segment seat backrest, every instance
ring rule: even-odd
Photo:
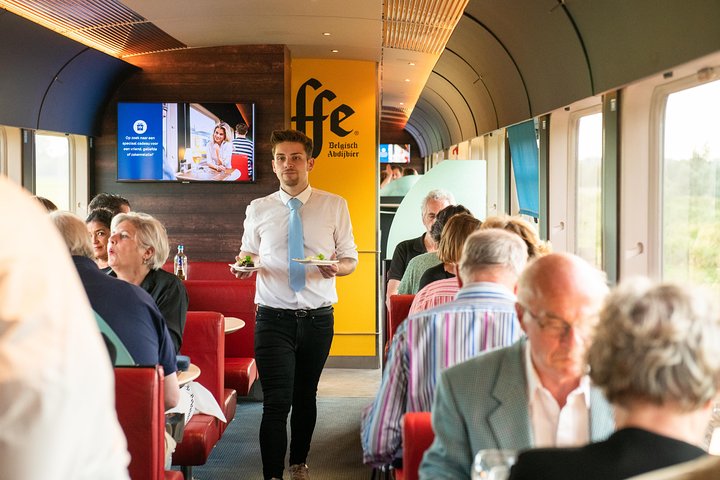
[[[131,480],[160,480],[164,478],[164,437],[165,427],[163,381],[162,367],[156,367],[118,367],[114,368],[115,376],[116,410],[119,422],[125,434],[131,459],[129,469]]]
[[[219,312],[226,316],[236,317],[245,321],[245,327],[236,332],[226,336],[225,352],[228,357],[254,357],[255,305],[254,301],[255,293],[255,276],[248,279],[233,279],[229,281],[207,280],[189,280],[184,282],[189,298],[189,310],[198,311],[214,311]]]
[[[402,445],[403,451],[403,476],[404,480],[417,480],[419,476],[418,472],[421,461],[425,451],[430,447],[434,439],[434,433],[432,429],[430,412],[408,412],[403,417]]]
[[[230,268],[228,264],[233,262],[233,258],[226,262],[204,261],[194,261],[190,258],[188,264],[187,278],[190,280],[234,280],[235,276],[230,272]],[[174,262],[171,255],[171,259],[164,264],[162,268],[170,273],[174,273]]]
[[[395,333],[398,327],[408,316],[411,305],[414,298],[414,294],[399,294],[390,296],[390,310],[388,314],[388,344],[390,344]]]
[[[200,376],[196,380],[213,394],[219,405],[224,405],[224,366],[225,348],[224,317],[221,313],[213,311],[188,311],[181,349],[181,353],[190,357],[190,362],[198,366],[201,371]]]

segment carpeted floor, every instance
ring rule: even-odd
[[[350,398],[344,397],[327,397],[318,399],[318,420],[308,461],[312,480],[369,480],[372,469],[362,464],[362,453],[359,436],[360,410],[372,400],[361,397]],[[198,480],[262,480],[262,467],[257,437],[262,410],[262,402],[240,402],[238,406],[235,418],[212,453],[206,465],[193,468],[193,479]]]

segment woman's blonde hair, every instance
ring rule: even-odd
[[[698,410],[715,397],[720,387],[720,311],[717,303],[707,294],[696,288],[674,284],[654,284],[646,279],[633,279],[622,284],[609,295],[602,310],[594,341],[587,353],[591,380],[603,389],[609,402],[624,406],[639,401],[658,405],[672,404],[684,411]]]
[[[481,221],[469,214],[461,213],[452,216],[444,225],[438,247],[438,257],[442,263],[459,263],[465,241],[471,233],[480,228]]]
[[[531,223],[519,216],[514,216],[505,215],[501,216],[496,216],[488,217],[483,223],[482,228],[498,228],[507,230],[520,236],[527,245],[529,259],[551,253],[552,250],[549,244],[541,240],[535,228]]]
[[[127,213],[121,213],[113,217],[111,225],[113,232],[121,222],[127,221],[136,228],[137,232],[136,240],[142,248],[150,248],[154,251],[150,259],[149,265],[151,269],[156,270],[161,268],[169,256],[169,243],[166,230],[163,224],[149,214],[138,212],[131,212]]]

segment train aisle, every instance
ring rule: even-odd
[[[318,420],[308,461],[311,478],[315,480],[368,480],[372,469],[362,464],[362,452],[360,444],[360,411],[371,402],[379,386],[381,370],[365,370],[325,368],[319,385]],[[212,453],[206,465],[192,468],[194,480],[217,480],[262,479],[262,469],[259,446],[257,438],[262,410],[262,403],[258,401],[239,401],[235,418]],[[289,478],[286,470],[284,478]]]

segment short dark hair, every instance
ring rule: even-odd
[[[249,129],[248,125],[244,123],[239,123],[235,126],[235,130],[237,134],[241,135],[245,135],[248,133]]]
[[[124,205],[130,208],[130,204],[128,200],[120,195],[107,193],[100,193],[94,197],[88,206],[88,210],[91,211],[100,208],[105,208],[111,211],[115,215],[121,213],[121,209]]]
[[[272,154],[275,155],[276,145],[285,142],[295,142],[303,144],[306,153],[308,158],[312,158],[313,146],[313,141],[301,131],[289,129],[290,130],[276,130],[272,132],[271,136]]]
[[[113,212],[105,208],[98,208],[91,211],[86,218],[85,223],[87,224],[94,221],[102,224],[110,230],[113,216]]]
[[[439,211],[436,216],[435,221],[431,227],[430,234],[433,239],[436,243],[439,243],[443,229],[447,221],[454,215],[463,213],[472,215],[469,209],[460,204],[456,205],[450,205]]]

